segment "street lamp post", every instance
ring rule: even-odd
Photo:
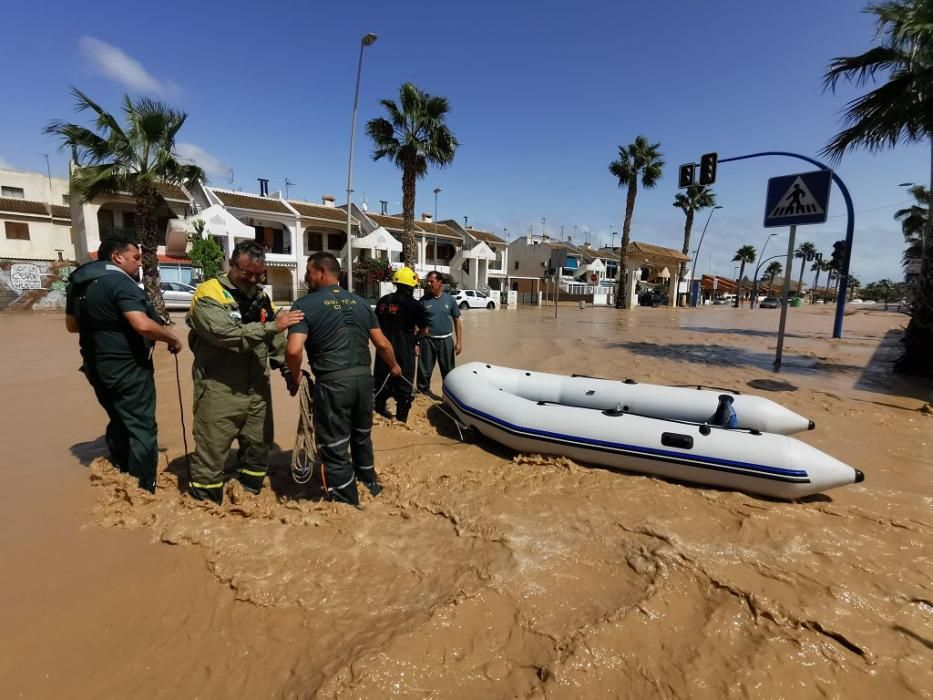
[[[351,133],[348,164],[347,203],[346,237],[347,245],[347,290],[353,292],[353,283],[352,266],[353,254],[351,221],[352,199],[352,179],[353,157],[355,141],[355,133],[363,52],[365,47],[370,46],[377,40],[377,35],[368,32],[361,40],[351,123]]]
[[[702,246],[706,231],[715,210],[723,208],[723,205],[716,205],[711,210],[706,223],[704,226],[695,256],[691,270],[691,288],[692,286],[692,282],[695,276],[695,272],[698,255]]]
[[[437,217],[438,199],[438,195],[442,190],[441,188],[437,187],[433,189],[434,195],[434,243],[434,268],[437,268],[438,253],[437,250]]]
[[[750,308],[754,308],[757,300],[758,281],[757,274],[757,270],[753,281],[752,294],[750,300]],[[759,255],[759,260],[764,259],[765,252],[768,244],[772,237],[779,235],[775,231],[768,234],[765,242],[762,247],[761,253]]]

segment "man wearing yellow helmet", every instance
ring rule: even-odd
[[[395,398],[395,419],[406,422],[412,402],[415,364],[415,345],[427,328],[428,322],[424,307],[413,298],[413,291],[418,285],[418,277],[410,267],[403,266],[392,275],[397,290],[380,298],[377,304],[376,313],[382,332],[392,344],[396,359],[402,369],[401,377],[390,377],[389,368],[377,355],[374,371],[374,383],[377,393],[374,399],[375,411],[388,418],[386,405],[388,397]]]

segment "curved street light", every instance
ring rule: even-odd
[[[360,51],[358,62],[354,100],[351,123],[351,133],[348,164],[347,201],[346,240],[347,246],[347,290],[352,293],[353,289],[353,275],[352,266],[353,254],[351,220],[352,202],[352,173],[356,123],[363,53],[365,47],[370,46],[378,39],[377,34],[368,33],[361,38]]]
[[[754,309],[757,298],[757,270],[753,281],[752,294],[750,298],[750,308]],[[779,234],[775,232],[768,233],[768,235],[764,244],[763,244],[759,259],[763,259],[765,254],[766,248],[771,239]]]
[[[695,278],[696,264],[698,257],[705,235],[708,226],[715,210],[725,208],[721,205],[715,205],[711,210],[706,223],[701,234],[700,240],[695,254],[691,271],[691,281]],[[692,294],[692,282],[691,284],[691,296]]]

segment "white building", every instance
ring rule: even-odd
[[[36,309],[59,308],[64,305],[64,288],[65,280],[76,256],[68,204],[68,181],[45,174],[4,169],[0,169],[0,309]]]
[[[51,178],[46,174],[0,169],[0,259],[35,261],[72,261],[76,258],[69,207],[69,182],[60,178]]]

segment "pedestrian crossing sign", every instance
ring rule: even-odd
[[[827,169],[778,177],[769,179],[766,200],[764,227],[774,227],[821,223],[826,222],[833,172]]]

